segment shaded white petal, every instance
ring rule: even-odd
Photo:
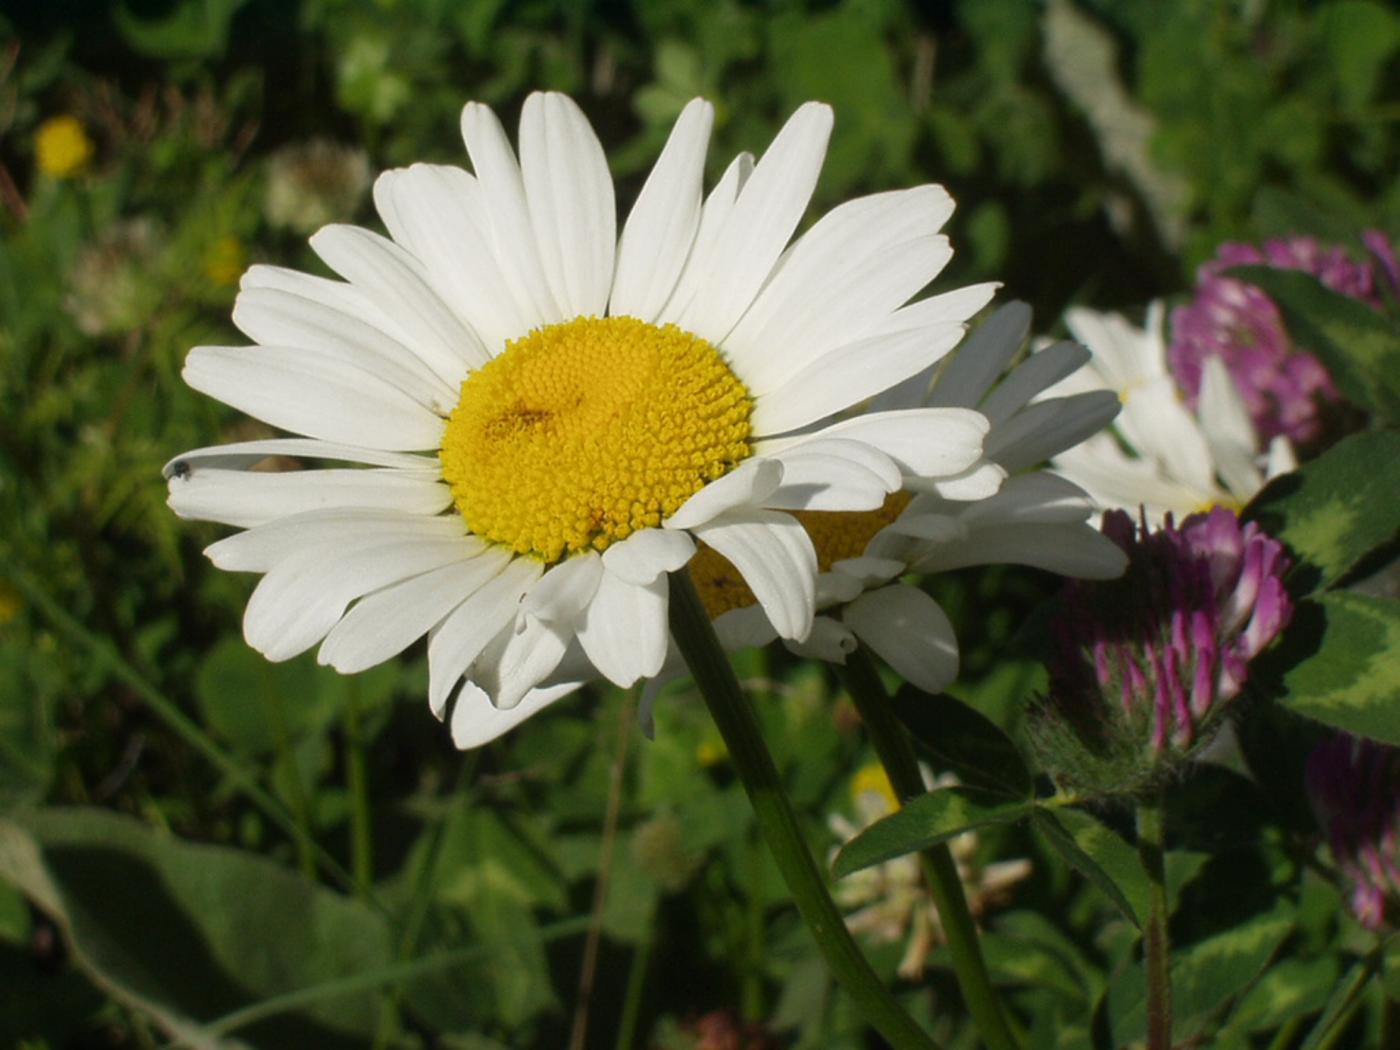
[[[996,496],[960,510],[960,520],[970,523],[1081,523],[1087,521],[1093,509],[1092,502],[1083,490],[1071,482],[1047,471],[1037,471],[1010,478]],[[916,501],[909,509],[914,510],[923,501]]]
[[[1089,351],[1080,345],[1065,341],[1045,348],[1018,365],[977,407],[989,418],[995,428],[1060,380],[1076,371],[1090,360]]]
[[[661,524],[667,529],[690,529],[733,509],[761,505],[777,488],[783,478],[783,465],[774,459],[752,458],[743,462],[729,473],[710,483],[682,504],[673,515]]]
[[[284,560],[327,548],[350,549],[375,545],[386,539],[401,539],[419,542],[453,539],[462,544],[467,553],[479,552],[485,544],[479,538],[465,533],[462,520],[455,516],[426,517],[397,511],[341,508],[329,511],[315,511],[282,518],[223,539],[206,548],[204,553],[216,567],[229,571],[266,572]]]
[[[391,452],[302,438],[281,438],[232,443],[191,450],[169,461],[162,469],[162,476],[168,480],[176,475],[206,467],[229,469],[246,469],[270,457],[281,456],[354,462],[376,466],[440,472],[440,461],[435,457]]]
[[[669,635],[667,622],[669,579],[660,575],[644,585],[630,583],[606,571],[578,629],[578,640],[595,667],[609,680],[622,687],[630,686],[639,679],[658,674],[665,660]]]
[[[393,316],[409,337],[409,345],[436,374],[455,387],[470,369],[477,368],[490,359],[478,335],[457,318],[429,284],[419,261],[390,240],[363,228],[338,224],[324,227],[310,238],[311,248],[334,270]]]
[[[852,631],[839,621],[830,617],[818,615],[814,620],[810,634],[802,641],[791,640],[785,641],[786,648],[800,657],[844,665],[847,655],[856,649],[858,642]]]
[[[949,500],[962,501],[981,501],[995,495],[1007,477],[1007,473],[1001,466],[989,460],[982,460],[966,470],[955,475],[933,478],[918,478],[909,480],[908,487],[913,490],[936,493]]]
[[[1211,354],[1203,363],[1197,413],[1218,474],[1232,494],[1244,503],[1262,487],[1263,479],[1254,462],[1258,441],[1248,410],[1220,356]]]
[[[1121,575],[1126,562],[1123,552],[1095,528],[1086,524],[1017,524],[976,527],[965,540],[935,547],[915,564],[914,570],[923,573],[941,572],[969,566],[1002,563],[1025,565],[1069,576],[1084,578],[1111,578]]]
[[[284,472],[254,472],[204,467],[169,479],[169,505],[181,518],[213,521],[245,528],[306,511],[351,507],[394,509],[413,514],[435,515],[452,503],[451,490],[430,474],[391,470],[330,469]]]
[[[887,531],[896,535],[937,543],[944,543],[960,539],[967,535],[967,529],[956,513],[950,514],[922,508],[912,504],[902,515],[887,527]]]
[[[821,103],[805,103],[784,125],[744,186],[718,235],[708,263],[708,275],[678,319],[680,326],[718,346],[760,291],[805,211],[816,184],[832,126],[832,110]]]
[[[856,581],[862,589],[876,583],[885,583],[907,571],[907,564],[900,560],[863,555],[855,558],[844,559],[833,564],[831,575],[841,575]],[[851,601],[855,594],[844,600]]]
[[[787,433],[828,416],[868,398],[921,371],[956,345],[962,334],[959,328],[933,333],[918,331],[873,337],[832,351],[768,392],[756,395],[752,417],[755,434],[765,437]]]
[[[572,624],[581,616],[596,592],[603,572],[602,558],[597,552],[587,551],[546,569],[542,577],[530,590],[521,606],[522,613],[546,622]]]
[[[520,164],[529,213],[543,269],[554,296],[566,317],[603,316],[612,282],[616,239],[616,209],[613,186],[603,149],[586,117],[572,99],[558,92],[536,93],[526,99],[521,117],[519,136]]]
[[[1271,441],[1268,450],[1266,468],[1266,478],[1270,480],[1275,477],[1296,470],[1298,466],[1296,454],[1290,441],[1285,435],[1277,435]]]
[[[186,384],[271,425],[315,438],[392,451],[409,451],[438,448],[445,421],[392,383],[330,355],[310,350],[266,347],[195,347],[188,355],[182,374]]]
[[[770,457],[783,465],[782,483],[763,503],[770,509],[795,510],[853,511],[874,509],[882,505],[887,495],[901,488],[901,474],[897,465],[885,454],[867,444],[837,438],[813,440],[775,453]]]
[[[940,692],[957,677],[959,662],[957,641],[951,624],[943,610],[929,595],[911,586],[896,584],[863,595],[847,606],[843,613],[843,621],[868,646],[906,680],[926,692]]]
[[[1148,306],[1145,328],[1139,329],[1119,314],[1102,313],[1082,308],[1069,308],[1064,315],[1064,320],[1076,340],[1089,348],[1093,356],[1093,366],[1107,387],[1126,397],[1134,390],[1167,376],[1165,341],[1163,337],[1164,308],[1159,300]]]
[[[541,320],[528,302],[518,302],[495,256],[489,219],[484,210],[481,188],[474,177],[463,169],[441,165],[415,164],[408,168],[386,171],[377,178],[374,189],[375,202],[394,239],[422,261],[428,280],[444,301],[476,331],[489,354],[499,354],[507,342],[539,326]]]
[[[781,512],[761,510],[733,511],[692,529],[697,538],[706,543],[731,562],[743,577],[780,636],[786,638],[804,639],[811,628],[815,599],[816,555],[806,531],[796,519]]]
[[[1117,427],[1127,441],[1141,456],[1158,461],[1169,475],[1201,490],[1214,487],[1214,476],[1208,444],[1199,423],[1182,402],[1172,378],[1164,376],[1132,391],[1117,419]]]
[[[465,106],[462,115],[462,132],[483,196],[483,209],[489,220],[494,252],[501,264],[503,276],[517,302],[529,305],[533,317],[541,324],[550,324],[568,319],[555,299],[545,275],[529,213],[521,171],[499,120],[488,106],[473,102]]]
[[[512,557],[501,571],[469,596],[431,632],[428,645],[429,667],[429,701],[431,709],[441,718],[448,699],[462,676],[492,640],[514,622],[521,600],[543,571],[541,563],[533,559]]]
[[[529,691],[515,706],[505,711],[496,707],[484,691],[470,682],[463,685],[452,713],[451,732],[455,746],[464,750],[485,745],[561,698],[577,690],[581,683],[575,682],[551,685]]]
[[[469,673],[472,681],[486,692],[499,708],[508,709],[517,706],[527,694],[541,684],[560,665],[574,632],[574,625],[526,617],[517,621],[514,629],[506,628],[497,640],[505,642],[497,652],[495,644],[479,657]]]
[[[650,584],[660,576],[677,570],[687,563],[695,552],[695,544],[688,534],[682,531],[650,528],[636,532],[621,541],[611,544],[602,556],[604,565],[611,574],[626,582],[638,585]]]
[[[396,655],[421,637],[485,583],[500,573],[512,556],[497,548],[488,548],[471,557],[390,586],[359,600],[329,633],[318,652],[318,662],[345,674],[356,673]]]
[[[351,601],[367,593],[459,560],[472,549],[455,538],[426,542],[386,539],[370,547],[315,550],[280,562],[262,578],[249,600],[243,620],[245,640],[272,661],[288,660],[320,642],[342,616]]]
[[[1001,286],[1000,282],[985,282],[934,295],[906,305],[886,317],[871,334],[883,334],[949,324],[965,324],[989,303]]]
[[[612,315],[630,315],[646,321],[654,320],[673,293],[700,223],[704,162],[714,117],[714,106],[702,99],[694,99],[683,109],[626,222],[619,243],[609,311]]]
[[[973,331],[941,372],[926,403],[931,407],[976,407],[987,393],[1028,337],[1032,314],[1028,303],[1013,301],[1002,306]]]
[[[1095,391],[1042,401],[1032,404],[992,431],[986,441],[986,455],[1012,473],[1032,467],[1079,445],[1105,428],[1119,412],[1121,404],[1113,392],[1104,390]]]
[[[749,153],[739,153],[730,164],[705,201],[691,248],[675,287],[657,319],[658,324],[676,322],[684,308],[688,306],[699,288],[710,277],[714,253],[720,232],[725,226],[739,193],[754,170],[754,158]]]
[[[901,410],[882,413],[870,413],[837,423],[807,436],[771,439],[756,442],[756,454],[767,456],[820,439],[837,438],[864,443],[884,453],[908,476],[927,477],[956,474],[968,468],[981,457],[983,440],[989,429],[986,418],[974,410],[959,408]]]
[[[753,605],[727,611],[714,620],[713,625],[722,648],[727,652],[735,652],[743,649],[762,647],[777,639],[778,635],[770,620],[761,606]]]

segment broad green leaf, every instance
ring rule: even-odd
[[[125,3],[114,5],[113,16],[122,36],[135,51],[152,57],[169,60],[218,58],[225,52],[232,17],[249,0],[184,0],[174,6],[164,18],[147,20],[136,16]]]
[[[1340,976],[1339,960],[1333,954],[1308,959],[1285,958],[1268,970],[1240,1001],[1229,1020],[1226,1031],[1241,1033],[1276,1029],[1294,1018],[1320,1012],[1326,1006],[1330,990],[1335,987]]]
[[[1394,539],[1400,530],[1400,433],[1384,431],[1351,435],[1297,471],[1275,479],[1253,499],[1243,514],[1289,547],[1297,562],[1289,574],[1289,590],[1298,597],[1333,585],[1374,549]]]
[[[969,706],[947,695],[933,696],[906,684],[891,701],[895,713],[913,735],[918,746],[938,764],[951,770],[966,784],[1023,798],[1031,796],[1033,786],[1031,775],[1015,744],[998,726]]]
[[[186,843],[156,832],[131,819],[100,810],[52,808],[29,811],[0,822],[0,876],[19,888],[58,923],[80,968],[113,997],[154,1021],[170,1036],[197,1047],[240,1046],[244,1043],[211,1035],[201,1024],[266,997],[384,965],[389,959],[389,932],[383,920],[363,905],[316,886],[273,862],[223,847]],[[252,1026],[245,1035],[251,1045],[353,1046],[374,1035],[379,1017],[379,999],[361,994]]]
[[[1105,867],[1084,849],[1051,809],[1042,807],[1033,814],[1032,823],[1056,854],[1109,898],[1124,916],[1141,929],[1143,914]],[[1146,878],[1139,865],[1136,870],[1121,851],[1111,859],[1115,867],[1128,874],[1130,879],[1141,877],[1141,883],[1132,888],[1139,895],[1146,892]],[[1099,847],[1101,853],[1112,847],[1108,835],[1116,839],[1105,827],[1100,834],[1081,824],[1086,838]]]
[[[1345,396],[1355,404],[1391,421],[1400,420],[1400,334],[1382,315],[1363,304],[1331,290],[1304,272],[1259,266],[1244,266],[1227,270],[1225,274],[1258,287],[1276,302],[1293,342],[1315,354],[1322,361]]]
[[[1331,726],[1394,745],[1400,745],[1400,602],[1345,592],[1335,592],[1301,603],[1283,640],[1283,651],[1303,651],[1311,654],[1284,674],[1284,702],[1293,710]]]
[[[965,786],[958,786],[936,790],[911,800],[895,813],[878,821],[844,846],[833,863],[833,875],[838,878],[897,857],[943,842],[959,834],[982,827],[1018,821],[1033,812],[1034,804],[1029,801],[1007,799],[1005,795]]]

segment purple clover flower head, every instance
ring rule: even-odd
[[[1309,756],[1306,773],[1307,787],[1336,864],[1351,891],[1351,909],[1361,924],[1376,931],[1394,923],[1400,898],[1400,749],[1344,734],[1320,744]]]
[[[1055,624],[1050,696],[1040,715],[1042,755],[1059,778],[1097,791],[1120,792],[1146,784],[1166,765],[1187,755],[1212,737],[1228,702],[1238,696],[1247,680],[1249,664],[1283,630],[1293,609],[1281,578],[1290,564],[1281,545],[1253,523],[1241,524],[1232,512],[1219,507],[1152,530],[1118,510],[1104,515],[1103,532],[1128,555],[1129,567],[1121,579],[1109,581],[1071,581],[1064,590],[1061,614]]]
[[[1301,445],[1317,439],[1324,429],[1323,413],[1330,404],[1340,400],[1340,392],[1320,360],[1291,341],[1275,303],[1258,288],[1221,275],[1234,266],[1261,265],[1307,272],[1332,290],[1380,309],[1386,294],[1400,293],[1400,266],[1386,237],[1374,229],[1361,236],[1373,259],[1365,262],[1354,262],[1340,246],[1325,247],[1309,236],[1272,239],[1259,246],[1236,242],[1221,244],[1215,259],[1199,267],[1195,299],[1171,312],[1172,341],[1167,354],[1170,368],[1193,409],[1199,395],[1204,361],[1213,354],[1222,357],[1246,404],[1256,428],[1265,443],[1281,433]]]

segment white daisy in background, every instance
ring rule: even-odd
[[[1005,563],[1025,565],[1079,578],[1111,578],[1120,575],[1126,563],[1123,552],[1092,525],[1093,503],[1079,487],[1036,466],[1108,426],[1118,409],[1117,399],[1106,391],[1090,391],[1035,401],[1046,389],[1088,362],[1088,350],[1071,342],[1061,342],[1006,370],[1028,339],[1032,312],[1024,303],[1010,303],[979,326],[940,371],[923,371],[880,397],[874,409],[977,409],[992,425],[984,446],[985,459],[960,477],[940,478],[906,474],[901,491],[888,497],[878,510],[859,512],[800,511],[797,516],[813,539],[818,561],[817,616],[810,636],[786,641],[795,652],[839,663],[862,641],[908,681],[931,693],[943,689],[957,676],[959,647],[947,615],[927,592],[898,579],[908,573],[928,574],[970,566]],[[723,553],[706,547],[689,568],[727,648],[764,645],[782,635]]]
[[[392,240],[356,226],[326,226],[310,244],[343,282],[261,265],[248,270],[232,317],[257,346],[194,348],[183,371],[188,384],[296,437],[197,449],[166,467],[175,512],[246,529],[206,550],[217,567],[263,574],[245,610],[244,637],[273,661],[320,646],[319,660],[347,674],[378,664],[428,634],[431,706],[461,747],[480,745],[598,674],[625,686],[659,671],[667,652],[668,573],[688,563],[700,540],[734,565],[779,636],[799,641],[812,634],[818,560],[793,510],[871,510],[912,474],[990,496],[1000,477],[979,467],[988,421],[970,408],[892,410],[827,421],[926,368],[956,344],[991,285],[910,302],[948,262],[952,251],[940,230],[954,206],[936,185],[860,198],[835,209],[789,246],[817,180],[833,120],[829,107],[811,102],[795,112],[758,163],[742,154],[702,201],[702,175],[714,108],[698,99],[683,110],[619,237],[612,182],[599,141],[576,104],[561,94],[533,94],[523,106],[518,160],[499,121],[486,105],[467,104],[461,124],[474,171],[424,164],[382,174],[373,196]],[[283,473],[248,470],[269,455],[360,465]]]
[[[1178,518],[1218,505],[1237,510],[1246,504],[1268,479],[1297,467],[1290,440],[1279,435],[1263,449],[1245,403],[1219,356],[1204,360],[1197,411],[1189,410],[1167,366],[1162,303],[1149,305],[1145,328],[1140,330],[1120,315],[1077,308],[1066,311],[1065,322],[1078,340],[1088,346],[1093,356],[1090,366],[1049,389],[1046,396],[1105,389],[1115,393],[1124,406],[1111,433],[1102,433],[1054,457],[1054,470],[1089,491],[1101,511],[1122,509],[1135,516],[1141,505],[1150,524],[1159,525],[1168,511]]]

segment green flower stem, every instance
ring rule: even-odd
[[[371,801],[368,772],[367,745],[362,718],[360,681],[356,676],[347,680],[347,698],[344,729],[346,770],[351,804],[352,858],[351,869],[363,895],[373,883],[373,831]]]
[[[944,930],[952,962],[968,1009],[986,1045],[993,1050],[1014,1050],[1018,1046],[989,975],[955,861],[947,844],[938,844],[920,852],[920,862]],[[839,669],[884,768],[901,803],[927,792],[909,736],[892,712],[886,690],[868,653],[863,647],[850,654],[845,665]]]
[[[1144,959],[1147,989],[1147,1050],[1171,1050],[1172,1014],[1168,926],[1169,910],[1165,874],[1164,818],[1161,794],[1154,794],[1138,801],[1137,809],[1137,832],[1139,856],[1148,875],[1150,890],[1150,912],[1144,936]]]
[[[856,946],[810,852],[762,735],[752,705],[743,693],[686,570],[670,576],[670,627],[674,638],[707,703],[754,810],[759,825],[798,908],[834,977],[852,998],[864,1017],[897,1050],[938,1050],[938,1046],[902,1008],[872,970]]]

